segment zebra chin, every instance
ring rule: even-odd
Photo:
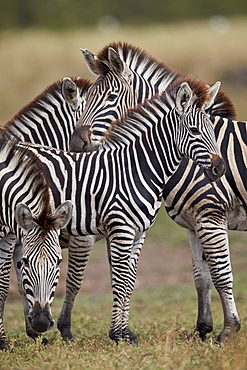
[[[222,177],[225,173],[226,171],[226,167],[225,162],[222,158],[217,155],[213,154],[212,157],[212,165],[208,168],[209,167],[204,167],[204,172],[205,176],[208,180],[212,182],[216,181]]]
[[[52,319],[49,302],[43,307],[41,306],[39,302],[35,301],[32,311],[29,313],[28,318],[28,322],[31,328],[37,333],[43,333],[47,331],[52,329],[54,326],[55,321]]]

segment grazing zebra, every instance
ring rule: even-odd
[[[77,121],[82,113],[85,99],[84,100],[85,93],[90,85],[90,81],[79,78],[70,78],[66,77],[55,82],[49,86],[40,94],[22,109],[10,120],[4,126],[11,133],[16,136],[22,141],[49,146],[63,150],[68,150],[70,139],[75,127]],[[20,287],[20,275],[17,266],[17,262],[21,259],[22,249],[21,245],[16,245],[14,253],[14,262],[17,274],[18,282]],[[60,237],[60,243],[63,248],[68,247],[68,242],[61,232]],[[33,332],[26,316],[26,329],[27,333]],[[8,232],[7,228],[3,228],[0,235],[5,236]],[[0,312],[3,312],[3,302],[0,300]],[[25,296],[23,296],[24,308],[28,305],[25,302]],[[0,283],[0,291],[1,289],[1,281]]]
[[[123,338],[128,342],[135,341],[137,337],[128,329],[129,300],[134,286],[136,266],[146,231],[154,222],[162,200],[162,193],[166,183],[177,167],[182,157],[186,155],[195,160],[198,165],[203,167],[206,175],[212,180],[216,180],[224,173],[225,167],[215,142],[213,127],[203,109],[212,99],[205,84],[192,79],[180,79],[160,96],[155,97],[131,112],[122,120],[113,125],[104,144],[99,146],[97,150],[90,153],[72,153],[46,147],[30,145],[26,148],[26,144],[20,142],[16,147],[23,147],[38,156],[51,193],[53,209],[69,198],[74,205],[72,219],[62,232],[69,238],[69,254],[76,250],[79,254],[86,248],[83,244],[86,235],[91,236],[93,242],[107,236],[110,242],[112,277],[113,303],[110,337],[117,342]],[[72,338],[70,327],[70,315],[80,279],[81,266],[87,262],[83,259],[72,261],[74,268],[66,294],[65,302],[57,324],[63,338]],[[28,317],[32,318],[34,295],[50,287],[34,286],[33,273],[39,274],[34,265],[35,257],[31,252],[30,255],[23,254],[21,269],[23,287],[28,298],[29,310]],[[45,260],[53,262],[54,256],[47,251]],[[50,295],[50,291],[45,291],[46,295]],[[157,141],[160,145],[157,151]],[[47,276],[41,276],[45,281]],[[131,276],[128,270],[132,270]],[[128,279],[132,276],[133,280]]]
[[[0,216],[1,231],[0,266],[0,300],[1,304],[0,317],[0,349],[8,349],[8,344],[3,324],[3,310],[8,290],[11,264],[15,247],[16,237],[23,245],[23,255],[22,264],[26,266],[23,270],[23,286],[19,286],[20,290],[24,290],[26,295],[25,316],[32,328],[29,333],[34,339],[39,333],[51,329],[54,324],[51,313],[51,306],[59,276],[59,264],[62,260],[61,249],[59,241],[59,231],[66,226],[72,215],[72,205],[71,201],[62,202],[55,210],[50,201],[49,186],[43,174],[41,163],[32,152],[15,144],[7,129],[1,129],[0,134],[0,195],[1,199]],[[29,260],[32,260],[32,269],[29,270]],[[29,306],[33,307],[31,312]],[[5,236],[3,233],[8,230]]]
[[[247,184],[246,171],[246,123],[232,122],[230,118],[235,116],[233,105],[225,95],[222,93],[217,95],[215,105],[206,107],[212,115],[211,119],[214,123],[217,141],[227,165],[228,170],[225,176],[215,184],[211,184],[202,174],[201,170],[189,160],[183,159],[178,169],[166,186],[163,196],[168,214],[176,222],[187,229],[192,253],[193,273],[198,296],[198,314],[196,330],[202,339],[206,339],[206,334],[212,331],[213,327],[210,298],[212,279],[221,299],[224,315],[224,327],[217,339],[222,342],[230,333],[239,330],[240,324],[232,293],[232,283],[233,279],[229,259],[227,226],[229,229],[246,230],[246,188]],[[107,46],[96,57],[87,50],[83,51],[86,62],[90,70],[99,76],[95,83],[91,85],[87,93],[85,108],[71,140],[71,148],[76,151],[89,149],[101,140],[104,132],[109,128],[113,119],[120,118],[127,108],[133,107],[137,103],[141,102],[173,79],[171,71],[140,50],[129,45],[120,43]],[[234,141],[235,147],[231,144],[231,152],[228,145]],[[173,74],[173,78],[177,79],[177,74]],[[210,267],[211,276],[208,269],[208,262]],[[217,268],[217,277],[214,275]],[[229,119],[219,117],[224,116]]]

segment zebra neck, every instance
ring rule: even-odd
[[[77,121],[81,112],[74,112],[70,105],[65,102],[60,90],[54,90],[52,94],[44,93],[26,106],[5,125],[11,133],[18,137],[22,141],[54,147],[63,150],[69,150],[69,142],[75,127]]]

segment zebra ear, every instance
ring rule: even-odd
[[[125,78],[127,82],[129,82],[131,78],[131,72],[129,68],[126,63],[122,61],[117,51],[110,47],[108,49],[108,57],[111,69],[113,69],[113,70],[124,78]]]
[[[185,112],[188,108],[191,105],[193,96],[193,92],[188,83],[187,82],[183,82],[180,86],[177,92],[176,103],[177,108],[182,112]]]
[[[68,77],[66,77],[62,79],[61,90],[64,100],[69,104],[70,104],[73,110],[77,110],[82,102],[81,101],[79,94],[79,92],[77,86],[74,81],[70,80],[72,79]]]
[[[15,210],[15,218],[18,225],[23,229],[27,231],[31,229],[32,228],[34,224],[31,211],[30,211],[29,207],[22,203],[18,203]]]
[[[71,201],[66,201],[60,205],[55,211],[53,215],[54,216],[53,227],[57,230],[62,228],[66,226],[69,222],[72,216],[73,205]]]
[[[100,74],[96,67],[96,65],[97,57],[93,54],[87,49],[80,49],[82,53],[86,64],[88,68],[93,74],[98,75]]]
[[[220,88],[221,84],[220,80],[219,82],[218,80],[214,85],[210,86],[208,86],[209,99],[205,101],[202,107],[204,110],[208,109],[214,104],[215,100]]]

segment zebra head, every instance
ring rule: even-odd
[[[132,86],[133,72],[120,57],[117,51],[110,47],[108,49],[108,58],[97,68],[97,63],[98,59],[87,49],[82,50],[84,58],[90,71],[99,76],[95,83],[93,83],[86,93],[86,102],[83,113],[77,123],[76,128],[72,136],[70,144],[70,150],[78,152],[87,151],[99,143],[102,138],[103,133],[110,127],[112,121],[116,120],[123,115],[128,107],[136,105],[136,100],[134,94],[134,90]],[[91,133],[91,126],[94,121],[94,128]]]
[[[189,79],[181,83],[176,94],[176,106],[175,111],[171,109],[170,113],[168,113],[170,121],[176,119],[174,116],[174,111],[178,118],[177,122],[179,123],[175,133],[176,137],[177,149],[181,156],[189,157],[195,161],[199,166],[204,168],[204,172],[209,181],[215,181],[221,177],[226,171],[225,163],[221,156],[216,142],[213,124],[204,110],[212,105],[218,93],[220,86],[220,82],[216,82],[212,87],[204,86],[199,81],[197,82]],[[179,79],[173,85],[179,85]],[[170,89],[174,89],[172,85]],[[169,91],[170,87],[166,90]]]
[[[34,217],[30,209],[25,204],[20,203],[16,206],[15,213],[15,219],[22,231],[22,260],[20,264],[23,291],[26,296],[29,306],[28,323],[35,332],[41,333],[51,329],[54,325],[51,312],[51,307],[59,277],[60,269],[60,263],[62,260],[61,248],[59,242],[59,230],[67,225],[71,218],[72,214],[72,202],[66,201],[58,207],[52,215],[45,219]]]
[[[88,90],[86,94],[86,102],[83,113],[77,124],[70,143],[70,150],[78,152],[87,151],[91,149],[100,142],[105,131],[111,126],[111,122],[118,119],[125,114],[126,110],[142,102],[146,98],[150,98],[153,94],[158,93],[157,80],[161,80],[166,77],[166,84],[170,83],[176,75],[142,51],[127,44],[120,44],[114,47],[106,47],[100,54],[100,59],[94,55],[87,49],[82,50],[85,61],[90,71],[98,77]]]

